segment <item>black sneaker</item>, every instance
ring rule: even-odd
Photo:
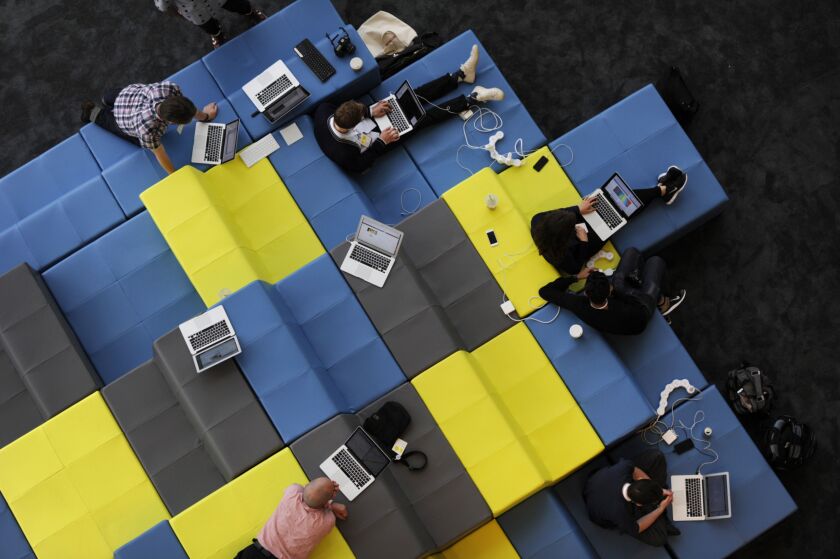
[[[679,194],[686,186],[688,177],[686,173],[682,171],[679,167],[673,165],[668,168],[666,172],[659,175],[658,180],[658,184],[662,184],[667,188],[664,195],[665,205],[671,205],[677,198]]]
[[[217,35],[211,35],[211,42],[214,49],[218,49],[220,47],[226,42],[227,42],[227,38],[226,34],[221,30]]]
[[[668,307],[663,311],[660,309],[663,316],[667,316],[675,310],[679,306],[684,302],[686,295],[686,290],[682,289],[678,295],[668,298]]]
[[[252,8],[251,12],[246,16],[249,18],[251,25],[255,25],[267,19],[267,17],[263,11],[257,8]]]
[[[92,101],[84,101],[81,105],[81,115],[80,119],[83,124],[87,124],[91,122],[90,118],[92,112],[96,105]]]

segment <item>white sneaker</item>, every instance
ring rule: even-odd
[[[477,64],[478,62],[479,53],[477,45],[473,45],[469,57],[460,67],[461,72],[464,74],[462,81],[468,83],[472,83],[475,81]]]
[[[500,101],[504,99],[504,92],[498,88],[485,88],[481,86],[475,86],[470,96],[477,101],[481,102],[494,101]]]

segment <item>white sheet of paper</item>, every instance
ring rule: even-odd
[[[302,133],[297,125],[294,123],[280,130],[281,135],[287,145],[291,145],[304,137]]]
[[[374,120],[367,118],[365,118],[356,125],[355,130],[362,133],[368,133],[377,128],[377,126]]]

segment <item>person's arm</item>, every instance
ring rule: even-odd
[[[649,513],[637,520],[638,532],[639,534],[650,528],[665,511],[672,501],[673,499],[673,495],[669,493],[652,512]]]
[[[202,110],[197,110],[194,116],[194,120],[201,122],[208,122],[214,120],[218,112],[218,106],[215,102],[211,102],[205,106]]]
[[[175,170],[175,169],[162,143],[157,147],[152,149],[152,151],[160,165],[161,165],[168,174],[172,174]]]
[[[346,520],[348,517],[348,513],[346,505],[340,503],[330,502],[329,507],[338,519],[342,520]]]
[[[588,277],[591,270],[586,267],[575,276],[562,276],[540,288],[539,292],[539,296],[545,300],[565,308],[571,308],[582,296],[571,293],[568,290],[570,286],[579,280]]]
[[[634,481],[636,481],[644,479],[650,479],[649,477],[644,471],[637,467],[633,467],[632,477]]]

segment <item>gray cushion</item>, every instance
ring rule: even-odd
[[[439,199],[397,225],[405,234],[400,254],[386,284],[380,289],[345,273],[347,280],[408,378],[413,377],[459,349],[471,351],[514,324],[500,310],[502,291],[445,202]],[[350,244],[344,243],[331,251],[334,260],[341,264]]]

